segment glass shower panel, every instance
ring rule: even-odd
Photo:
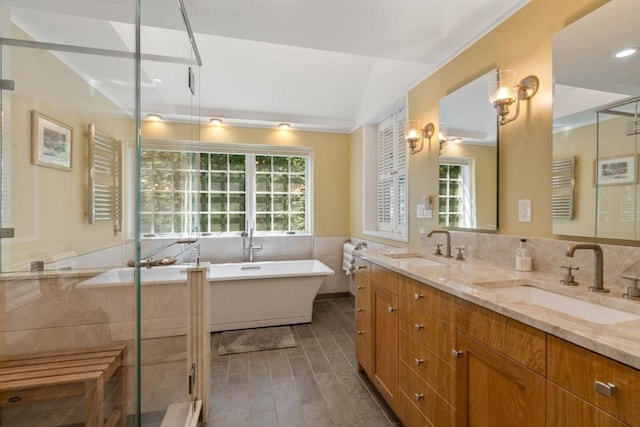
[[[136,415],[135,358],[136,302],[131,270],[123,268],[134,255],[134,190],[130,179],[135,169],[135,54],[128,46],[134,45],[135,2],[127,2],[114,13],[102,14],[105,3],[76,1],[56,2],[0,0],[0,49],[2,86],[1,227],[6,231],[0,241],[0,387],[3,397],[0,407],[0,425],[9,426],[101,425],[106,418],[116,425],[132,425],[140,420]]]
[[[190,317],[186,279],[186,271],[193,259],[192,245],[197,243],[195,206],[193,196],[196,184],[194,147],[199,144],[199,66],[185,22],[176,2],[141,1],[141,60],[140,67],[141,151],[139,167],[141,174],[141,208],[144,213],[150,203],[155,206],[154,214],[141,216],[141,228],[136,236],[139,240],[141,263],[153,264],[152,269],[141,268],[140,308],[141,320],[140,338],[141,374],[141,405],[142,421],[153,425],[162,421],[166,413],[183,412],[184,408],[189,407],[189,380],[187,324]],[[157,154],[141,154],[151,145]]]
[[[640,206],[638,172],[639,165],[640,119],[639,115],[640,99],[634,98],[609,107],[597,113],[597,156],[594,162],[594,185],[596,189],[596,236],[604,238],[627,239],[639,239]]]

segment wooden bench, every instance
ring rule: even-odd
[[[126,354],[126,345],[115,345],[105,347],[82,349],[61,352],[41,353],[0,358],[0,407],[25,403],[77,396],[84,396],[86,400],[85,421],[87,427],[103,427],[124,426],[126,417],[126,375],[124,365]],[[113,407],[110,417],[104,422],[104,385],[112,377],[117,381],[113,393]]]

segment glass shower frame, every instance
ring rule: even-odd
[[[187,374],[179,361],[175,361],[175,376],[167,378],[176,396],[157,400],[161,404],[149,406],[161,389],[154,389],[153,372],[145,363],[152,359],[160,338],[167,338],[160,346],[183,344],[176,337],[160,337],[144,313],[152,303],[157,310],[160,297],[152,295],[153,303],[145,299],[141,277],[140,261],[145,249],[139,231],[140,211],[140,152],[146,124],[145,113],[171,111],[172,106],[155,104],[150,69],[185,81],[184,101],[190,108],[182,122],[191,128],[189,144],[198,144],[200,120],[198,90],[201,61],[182,0],[164,2],[173,21],[173,39],[178,53],[155,50],[143,33],[156,31],[152,18],[157,15],[158,3],[147,0],[130,1],[120,20],[103,18],[101,5],[78,1],[79,11],[65,15],[53,2],[27,3],[16,0],[0,0],[0,67],[2,72],[1,127],[0,226],[3,232],[0,244],[0,358],[88,348],[126,341],[129,391],[126,425],[158,425],[169,404],[187,399]],[[91,168],[87,160],[85,135],[89,122],[122,142],[124,191],[122,205],[124,210],[122,232],[108,222],[87,224],[87,175]],[[0,407],[0,425],[54,426],[82,422],[85,415],[83,398],[72,397],[21,404]],[[38,135],[39,122],[31,122],[32,110],[50,124],[71,130],[65,148],[69,155],[70,170],[62,170],[54,164],[37,163],[31,158],[34,144],[44,140],[44,130]],[[130,260],[135,265],[126,272],[128,279],[118,288],[101,285],[89,290],[89,282],[104,273],[123,270]],[[91,36],[109,26],[111,38],[99,40]],[[54,26],[47,31],[37,25],[48,20]],[[113,391],[115,384],[106,384],[105,397]],[[105,415],[112,409],[106,398]],[[114,99],[106,94],[109,89],[116,93]],[[172,354],[184,353],[184,348],[177,348]]]

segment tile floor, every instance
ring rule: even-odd
[[[298,346],[293,348],[222,356],[217,355],[218,334],[212,334],[211,407],[207,427],[318,427],[323,426],[358,427],[397,426],[401,424],[374,390],[367,378],[357,372],[354,350],[354,305],[351,297],[318,300],[314,304],[312,323],[294,326]]]

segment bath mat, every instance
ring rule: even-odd
[[[278,349],[298,346],[290,326],[281,326],[279,327],[269,327],[222,332],[218,348],[218,354],[221,355],[250,352],[273,349]]]

